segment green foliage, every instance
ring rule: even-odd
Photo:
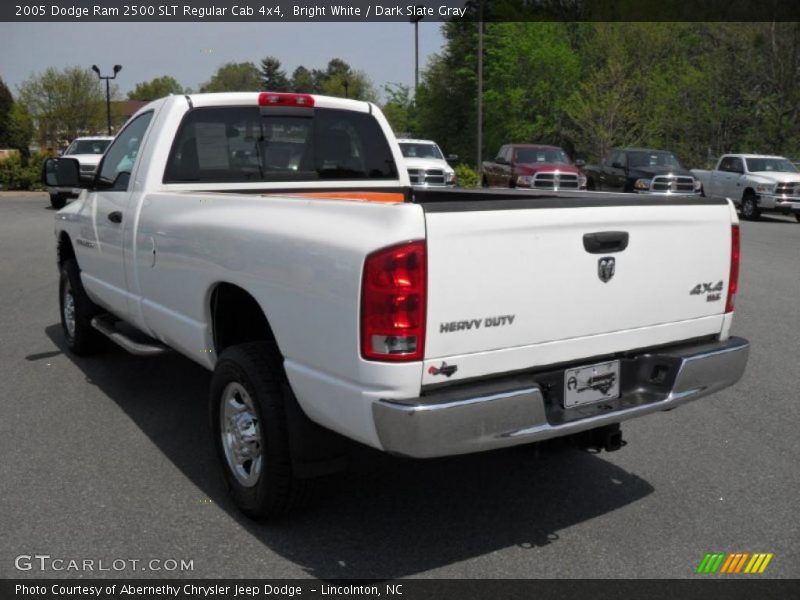
[[[313,77],[311,72],[303,66],[299,66],[293,72],[290,83],[292,91],[302,93],[313,93],[316,91]]]
[[[157,77],[148,82],[139,82],[132,91],[128,93],[128,99],[133,100],[150,101],[173,94],[180,94],[184,93],[184,89],[175,78],[168,76]]]
[[[333,96],[344,97],[373,102],[377,101],[377,95],[370,79],[363,71],[353,70],[348,63],[335,57],[328,64],[325,73],[316,72],[317,88],[321,94]]]
[[[477,28],[476,24],[462,21],[454,21],[443,24],[442,29],[446,42],[445,51],[432,57],[422,75],[416,99],[418,135],[435,141],[450,152],[456,153],[465,160],[476,155],[477,103]]]
[[[10,113],[14,102],[10,91],[1,78],[0,79],[0,148],[8,147],[10,120]]]
[[[204,83],[200,88],[200,92],[231,92],[258,91],[261,87],[261,74],[258,68],[251,62],[238,63],[230,62],[221,66],[208,82]]]
[[[483,126],[483,157],[493,156],[502,143],[547,142],[562,145],[569,153],[595,162],[612,147],[635,144],[673,150],[689,166],[700,166],[722,153],[740,151],[774,153],[800,159],[800,48],[800,23],[745,23],[595,22],[567,23],[541,22],[491,22],[485,25],[484,41]],[[434,140],[465,158],[477,157],[477,68],[478,24],[463,22],[447,22],[441,27],[446,41],[442,52],[429,60],[416,100],[416,135]],[[510,1],[491,4],[492,13],[514,4]],[[547,10],[565,10],[554,0]],[[398,117],[395,106],[388,107],[394,123]]]
[[[480,174],[474,169],[468,165],[464,164],[459,164],[454,168],[457,180],[457,186],[465,188],[477,188],[480,184]]]
[[[9,116],[9,123],[6,141],[7,148],[17,149],[25,160],[29,155],[29,146],[35,130],[32,118],[23,104],[19,102],[15,102],[12,106]]]
[[[75,66],[60,70],[49,68],[41,74],[34,75],[20,85],[18,102],[22,104],[35,123],[37,139],[42,146],[55,148],[63,141],[69,141],[80,134],[93,132],[102,128],[105,121],[105,91],[95,74],[90,70]]]
[[[281,66],[280,62],[276,57],[269,56],[262,59],[260,71],[261,81],[261,89],[276,92],[288,92],[291,88],[290,82]]]
[[[580,63],[578,55],[572,47],[564,24],[541,22],[515,22],[511,23],[492,23],[487,25],[485,39],[486,54],[484,72],[484,155],[492,155],[503,144],[509,141],[551,143],[561,145],[566,142],[563,129],[565,122],[564,108],[568,97],[580,80]]]
[[[5,159],[0,159],[0,182],[3,190],[30,190],[41,189],[41,168],[43,161],[49,156],[44,153],[37,153],[26,159],[17,154]]]
[[[413,135],[417,128],[416,115],[416,109],[411,94],[410,87],[400,84],[390,83],[384,86],[384,93],[387,100],[381,109],[392,127],[395,134],[408,133]]]

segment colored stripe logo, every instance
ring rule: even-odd
[[[724,574],[758,574],[763,573],[775,554],[771,553],[755,553],[740,552],[736,553],[707,553],[696,570],[697,574],[713,574],[717,573]]]

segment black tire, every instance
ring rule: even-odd
[[[744,197],[743,196],[741,211],[744,219],[754,221],[760,218],[760,211],[757,205],[755,195],[751,193],[746,193]]]
[[[74,258],[63,262],[60,267],[59,300],[61,323],[67,345],[70,351],[77,355],[87,355],[97,352],[105,347],[105,337],[91,326],[91,320],[103,311],[89,299],[82,285],[80,278],[80,270]]]
[[[306,482],[295,477],[292,467],[285,404],[282,358],[274,342],[253,342],[227,348],[219,357],[212,377],[209,403],[212,433],[215,445],[229,491],[235,503],[247,515],[257,519],[272,520],[288,514],[301,502]],[[245,407],[227,418],[227,442],[223,440],[224,402]],[[254,459],[244,460],[236,471],[235,461],[237,443],[246,450],[246,456],[258,456],[258,468]],[[251,437],[247,445],[240,443],[245,436]]]
[[[588,177],[587,182],[587,190],[590,191],[595,191],[596,189],[596,185],[593,179]]]
[[[61,194],[50,194],[50,202],[53,209],[59,210],[63,208],[66,204],[67,197]]]
[[[487,178],[484,176],[481,181],[481,187],[484,188],[488,188],[489,186],[489,184]]]
[[[800,222],[800,212],[796,212],[798,213],[794,213],[795,218],[799,224]]]

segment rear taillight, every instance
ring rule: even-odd
[[[740,230],[738,225],[733,225],[731,231],[731,256],[728,289],[725,312],[730,313],[734,311],[734,305],[736,293],[738,289],[738,281],[740,257]]]
[[[361,323],[361,340],[362,356],[368,360],[391,361],[409,361],[422,360],[424,353],[427,275],[426,270],[426,246],[424,241],[413,241],[376,251],[366,258],[362,282]]]

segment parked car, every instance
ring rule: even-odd
[[[483,187],[496,186],[514,188],[526,188],[550,190],[586,189],[586,179],[577,166],[573,164],[568,156],[560,147],[535,144],[506,144],[501,147],[494,161],[483,161],[481,179]]]
[[[418,186],[455,186],[457,182],[455,172],[448,162],[458,160],[457,155],[450,155],[446,159],[438,145],[431,140],[411,139],[403,138],[397,140],[409,175],[411,185]]]
[[[677,157],[670,151],[636,148],[612,149],[600,165],[586,165],[583,169],[586,176],[588,189],[599,191],[612,191],[628,193],[687,194],[699,194],[700,186],[690,171],[682,166]]]
[[[81,179],[91,180],[106,149],[114,138],[107,136],[93,136],[89,137],[79,137],[73,140],[62,155],[78,160]],[[48,187],[51,205],[56,209],[63,208],[68,200],[77,196],[80,190],[76,188],[66,188]]]
[[[706,196],[720,198],[730,198],[741,211],[744,218],[751,220],[758,219],[762,212],[767,211],[793,215],[800,223],[800,174],[794,164],[784,157],[776,156],[748,154],[728,154],[721,157],[713,170],[691,170],[701,184],[703,192]]]
[[[136,355],[157,355],[171,348],[213,372],[208,403],[213,441],[233,499],[246,514],[271,518],[288,512],[307,478],[339,470],[343,463],[342,436],[393,454],[419,458],[457,455],[581,433],[597,448],[620,449],[622,421],[673,408],[730,386],[740,378],[747,362],[749,342],[730,335],[738,277],[739,231],[736,213],[727,201],[704,197],[688,206],[682,196],[647,204],[629,196],[610,194],[600,202],[589,192],[436,189],[411,187],[400,148],[379,108],[367,102],[311,95],[267,93],[178,94],[147,104],[131,118],[105,153],[92,187],[55,215],[61,326],[69,352],[82,355],[102,350],[106,338]],[[78,161],[64,156],[44,163],[44,178],[49,185],[81,186]]]

